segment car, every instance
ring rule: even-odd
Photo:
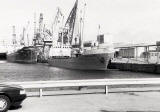
[[[22,86],[14,85],[0,84],[0,112],[6,112],[10,107],[15,106],[13,107],[18,106],[20,106],[23,101],[27,96],[24,88],[20,87]]]

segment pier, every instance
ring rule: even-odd
[[[114,54],[117,54],[113,60],[112,58],[111,64],[111,68],[114,68],[125,71],[142,72],[151,73],[155,73],[159,74],[160,72],[159,67],[160,69],[160,62],[159,64],[160,56],[159,52],[160,48],[160,42],[158,41],[157,40],[156,44],[141,44],[129,45],[125,45],[117,47],[115,47],[115,49],[120,49]]]
[[[159,85],[160,83],[160,79],[158,78],[143,78],[141,79],[113,79],[86,80],[74,80],[52,81],[48,81],[26,82],[11,82],[7,84],[19,84],[26,88],[40,88],[52,87],[81,86],[110,85],[108,86],[115,85],[127,85],[125,84],[133,85],[138,84],[139,87],[134,88],[130,87],[124,88],[109,89],[109,94],[105,95],[104,92],[107,92],[101,89],[97,89],[93,91],[87,89],[77,90],[79,92],[77,92],[73,90],[68,91],[66,90],[60,90],[58,95],[57,93],[59,92],[55,92],[53,96],[53,94],[43,95],[45,96],[40,98],[36,97],[28,97],[23,103],[23,108],[19,108],[18,110],[24,112],[50,112],[51,110],[54,112],[64,112],[62,111],[68,112],[72,112],[70,111],[77,112],[90,112],[88,111],[95,112],[100,112],[121,111],[125,112],[130,111],[159,111],[160,109],[160,103],[159,105],[160,97],[160,91],[159,93],[160,88],[156,89],[154,88],[156,87],[150,87],[150,85]],[[144,84],[148,84],[147,85],[146,89],[143,87],[139,86]],[[13,112],[18,111],[16,110],[12,109],[8,112]],[[42,94],[42,90],[40,89],[40,97]],[[39,108],[39,107],[43,107],[44,108]],[[68,92],[68,94],[65,93]]]

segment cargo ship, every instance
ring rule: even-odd
[[[24,63],[32,64],[33,63],[37,63],[37,54],[36,49],[32,46],[27,46],[29,47],[24,47],[14,52],[10,53],[7,54],[7,61],[9,62]]]
[[[87,70],[107,70],[107,67],[110,61],[112,56],[113,56],[113,53],[108,51],[107,49],[99,48],[97,49],[87,50],[82,53],[76,53],[70,52],[71,55],[63,54],[63,56],[61,55],[56,55],[57,53],[54,52],[59,49],[57,48],[51,48],[53,51],[54,49],[53,53],[55,53],[55,55],[54,55],[49,58],[49,62],[48,60],[49,65],[56,67],[72,69]],[[66,51],[67,47],[63,48],[59,48]],[[72,51],[70,47],[68,47],[68,51]]]
[[[65,27],[61,27],[58,33],[57,38],[58,36],[56,43],[55,41],[50,49],[49,57],[50,56],[48,61],[49,65],[55,67],[71,69],[88,70],[107,70],[107,67],[110,61],[113,56],[113,51],[112,47],[104,45],[104,44],[101,40],[103,41],[103,35],[98,35],[98,39],[99,41],[93,42],[86,42],[88,43],[83,42],[83,40],[84,14],[86,13],[81,11],[81,16],[83,12],[83,17],[80,17],[78,20],[77,12],[78,0],[76,0],[76,1],[64,26]],[[59,10],[57,13],[58,16],[60,12],[61,15],[63,15]],[[75,26],[78,25],[78,27]]]

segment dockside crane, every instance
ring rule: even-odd
[[[36,43],[36,37],[37,33],[36,20],[36,13],[34,13],[34,32],[33,43],[32,43],[35,47]]]
[[[52,32],[52,40],[54,41],[58,41],[59,39],[60,38],[56,38],[54,37],[58,37],[58,33],[61,27],[62,29],[63,25],[64,16],[60,8],[58,6],[56,15],[52,24],[52,29],[51,27],[52,31],[51,34]]]
[[[34,17],[35,21],[34,19],[34,37],[33,42],[34,40],[34,46],[42,46],[43,44],[43,15],[44,14],[40,13],[39,22],[39,26],[37,30],[36,25],[36,17]]]
[[[56,15],[52,24],[52,35],[53,33],[56,28],[57,24],[61,22],[60,18],[61,19],[62,16],[62,22],[64,18],[64,16],[60,8],[58,6]]]
[[[26,27],[23,27],[23,33],[21,35],[20,45],[25,46],[26,46],[26,41],[25,43],[26,36],[27,34],[27,43],[29,46],[29,41],[28,32],[26,35],[26,32],[28,29],[30,23],[29,20]]]
[[[12,44],[15,45],[17,44],[16,35],[15,30],[15,26],[13,26],[13,30],[12,39]]]

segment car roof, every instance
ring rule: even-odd
[[[0,83],[0,87],[8,87],[19,88],[23,88],[21,86],[12,84],[13,85],[9,84]]]

